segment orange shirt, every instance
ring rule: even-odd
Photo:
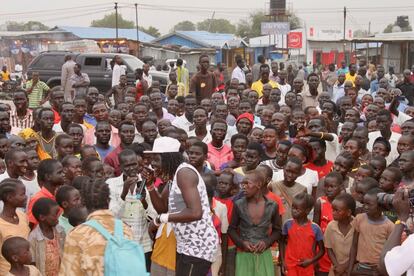
[[[281,216],[285,213],[285,209],[283,205],[283,203],[281,199],[278,195],[275,194],[270,191],[265,195],[266,198],[271,200],[277,203],[278,207],[279,215]]]
[[[38,199],[43,198],[48,198],[53,200],[56,201],[55,196],[48,191],[45,187],[42,187],[40,191],[33,195],[33,196],[30,200],[28,205],[27,212],[28,218],[30,223],[36,225],[39,223],[33,215],[32,210],[34,204]],[[63,211],[63,209],[60,208],[59,216]]]

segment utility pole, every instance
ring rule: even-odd
[[[211,18],[211,19],[209,23],[208,32],[210,32],[212,23],[214,19],[215,13],[215,12],[214,10]]]
[[[371,25],[371,21],[369,21],[368,30],[368,37],[370,35]]]
[[[344,7],[344,11],[343,14],[344,18],[343,25],[343,47],[344,59],[346,63],[348,63],[346,59],[346,54],[345,56],[346,48],[346,7]]]
[[[118,4],[119,3],[115,2],[115,12],[116,16],[115,20],[116,28],[116,38],[118,41]]]
[[[137,45],[137,58],[139,55],[139,34],[138,17],[138,6],[137,8],[138,4],[136,3],[134,4],[135,8],[135,12],[136,18],[135,17],[136,23],[136,29]]]

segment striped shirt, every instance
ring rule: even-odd
[[[16,111],[14,111],[11,115],[10,120],[10,124],[11,126],[19,129],[19,131],[23,129],[32,127],[34,125],[34,121],[33,117],[32,112],[31,110],[27,109],[26,115],[22,117],[20,117],[18,116]]]
[[[50,89],[47,84],[41,81],[38,81],[35,86],[31,92],[32,93],[28,93],[29,104],[29,108],[33,109],[34,108],[38,108],[40,105],[40,101],[43,99],[45,91],[49,91]],[[32,80],[29,80],[26,84],[26,90],[29,90],[32,86]]]

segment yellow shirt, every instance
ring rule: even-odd
[[[2,81],[10,81],[10,73],[8,71],[4,72],[5,71],[0,71],[0,74]]]
[[[29,224],[27,217],[22,211],[16,210],[16,213],[19,219],[19,224],[13,224],[4,220],[4,219],[0,218],[0,249],[6,239],[14,236],[21,237],[27,239],[29,235],[30,231]],[[5,260],[3,256],[0,253],[0,275],[6,275],[10,268],[10,263]]]
[[[176,261],[176,239],[173,231],[171,230],[168,236],[167,231],[167,224],[159,227],[163,227],[162,232],[160,237],[156,239],[151,257],[151,261],[161,266],[171,270],[175,271]]]
[[[353,85],[354,85],[357,74],[355,72],[354,76],[351,76],[349,72],[347,74],[346,72],[346,77],[345,81],[352,81]]]
[[[258,81],[253,82],[251,89],[255,91],[259,94],[259,98],[261,98],[263,95],[263,84],[260,78]],[[271,84],[272,88],[279,88],[279,85],[275,82],[271,80],[270,79],[268,83]]]
[[[68,234],[65,241],[63,258],[61,264],[59,275],[63,276],[72,275],[96,276],[100,275],[104,275],[104,253],[107,242],[103,236],[93,228],[86,225],[79,225]],[[88,216],[87,220],[95,220],[101,224],[112,235],[114,231],[115,222],[113,213],[108,210],[99,210],[94,212],[93,212]],[[132,240],[132,233],[130,228],[124,224],[124,237]]]

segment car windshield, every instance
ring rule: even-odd
[[[133,71],[138,68],[142,68],[144,63],[140,60],[137,58],[133,56],[122,56],[123,63],[130,69]]]

